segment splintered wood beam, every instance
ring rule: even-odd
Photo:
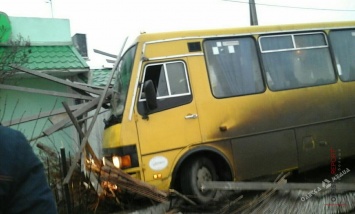
[[[63,184],[68,184],[75,169],[76,165],[80,159],[81,154],[87,143],[88,139],[89,136],[93,128],[97,118],[100,111],[100,109],[104,102],[106,98],[107,94],[109,90],[110,84],[106,84],[105,88],[101,95],[100,96],[100,100],[98,105],[97,106],[94,116],[84,137],[79,150],[76,154],[73,160],[73,163],[70,168],[67,174],[67,175],[63,181]],[[128,37],[127,37],[124,42],[122,46],[116,61],[116,63],[111,72],[110,76],[107,83],[111,83],[112,79],[114,75],[114,69],[117,65],[117,64],[120,60],[120,56],[121,56],[126,43],[128,39]]]
[[[86,136],[85,135],[80,126],[78,121],[71,111],[69,106],[66,102],[62,102],[63,106],[65,109],[74,126],[79,134],[80,139],[82,139]],[[93,150],[90,144],[91,143],[87,143],[86,148],[88,152],[89,152],[96,164],[100,164],[101,162],[96,155]]]
[[[11,68],[31,74],[51,81],[64,85],[74,88],[84,91],[99,95],[100,94],[102,93],[102,90],[96,90],[89,87],[81,86],[77,84],[71,82],[43,73],[28,69],[20,66],[10,65]]]
[[[31,88],[21,87],[17,86],[0,84],[0,89],[12,90],[25,92],[32,93],[43,94],[53,96],[63,97],[76,99],[89,100],[93,100],[94,98],[95,97],[81,95],[79,94],[73,94],[60,92],[45,90]]]
[[[111,183],[116,184],[119,188],[123,188],[133,193],[137,193],[138,194],[163,203],[168,202],[169,192],[165,192],[158,189],[154,186],[135,178],[114,166],[113,163],[108,160],[105,160],[106,165],[101,167],[94,166],[90,169],[97,173],[101,181],[108,181]]]
[[[30,122],[31,121],[44,118],[46,117],[53,116],[67,112],[64,110],[66,109],[56,109],[56,110],[44,112],[40,112],[40,113],[36,115],[32,115],[24,118],[19,118],[7,121],[2,122],[3,126],[7,126],[16,125],[20,123]],[[72,111],[83,108],[86,104],[85,102],[84,104],[82,104],[71,106],[69,107],[71,111]]]

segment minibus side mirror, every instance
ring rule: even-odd
[[[154,84],[152,80],[148,80],[144,82],[143,89],[145,93],[146,103],[146,114],[147,114],[151,111],[157,108],[157,101],[156,92]]]

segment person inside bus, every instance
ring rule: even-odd
[[[53,194],[47,182],[42,163],[34,153],[30,145],[23,134],[20,132],[7,127],[5,127],[0,124],[0,214],[24,213],[29,214],[47,213],[48,214],[57,213],[56,206]]]

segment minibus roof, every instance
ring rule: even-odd
[[[258,26],[248,26],[232,28],[211,29],[201,30],[175,31],[170,32],[148,33],[142,33],[136,38],[136,42],[143,42],[166,40],[177,38],[203,38],[225,36],[247,35],[256,34],[261,34],[282,32],[303,31],[324,30],[338,28],[350,28],[355,27],[355,21],[342,21],[337,22],[329,22],[293,24],[280,25]]]

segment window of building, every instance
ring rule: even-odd
[[[280,90],[298,88],[333,83],[336,81],[327,41],[326,36],[322,33],[304,33],[300,34],[291,34],[283,35],[261,36],[259,39],[260,48],[262,55],[262,59],[264,66],[268,85],[271,90]]]
[[[351,30],[339,30],[330,32],[330,40],[335,58],[336,65],[341,81],[355,81],[355,29]]]
[[[220,98],[250,94],[260,93],[260,92],[264,91],[264,85],[262,80],[262,76],[256,51],[255,40],[250,37],[244,37],[242,38],[234,38],[216,39],[206,40],[204,43],[204,48],[212,92],[215,97]]]

